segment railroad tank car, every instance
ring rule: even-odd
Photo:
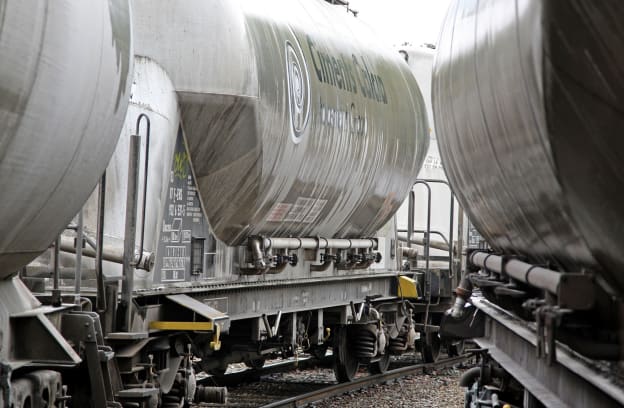
[[[434,69],[432,91],[435,122],[444,167],[454,191],[471,220],[492,248],[488,251],[468,251],[468,267],[458,290],[457,302],[443,325],[442,333],[477,337],[477,343],[488,349],[485,366],[491,375],[477,368],[463,380],[471,407],[491,406],[495,401],[528,406],[621,406],[624,400],[619,373],[600,360],[622,360],[621,316],[622,272],[622,196],[619,192],[621,167],[618,162],[623,148],[618,132],[624,128],[621,54],[624,49],[624,36],[617,22],[624,16],[624,8],[620,2],[558,1],[547,2],[530,0],[477,2],[459,0],[452,3],[443,26]],[[500,380],[510,386],[489,389]],[[480,294],[471,296],[472,286],[480,288]]]
[[[136,10],[137,53],[158,61],[169,74],[178,92],[183,126],[195,177],[208,219],[217,238],[229,245],[240,245],[249,235],[348,237],[371,235],[387,222],[405,196],[426,152],[426,122],[422,97],[408,68],[389,50],[377,48],[371,53],[370,34],[360,27],[339,25],[329,5],[303,6],[297,2],[276,5],[269,14],[265,4],[252,1],[237,3],[189,3],[171,20],[167,11],[180,5],[136,1],[133,5]],[[225,31],[229,33],[225,44],[205,45],[204,40]]]
[[[176,93],[157,91],[159,78],[135,79],[135,88],[124,133],[146,133],[145,123],[136,128],[135,120],[141,112],[167,120],[164,126],[152,122],[152,142],[169,146],[164,150],[156,146],[149,146],[149,168],[144,186],[145,138],[141,148],[139,197],[150,204],[141,220],[146,236],[144,250],[152,254],[159,274],[135,274],[136,287],[151,288],[161,284],[198,280],[205,276],[222,280],[237,280],[245,261],[232,248],[246,243],[249,236],[282,237],[310,236],[351,238],[372,236],[398,209],[422,163],[428,146],[426,107],[413,75],[393,51],[378,47],[372,52],[367,31],[356,26],[357,35],[338,32],[317,40],[306,18],[291,20],[305,9],[279,6],[270,16],[253,3],[180,4],[133,2],[135,45],[139,68],[153,64]],[[120,143],[107,174],[105,241],[113,247],[123,247],[127,172],[127,143]],[[316,103],[306,102],[306,130],[296,140],[283,119],[299,108],[279,103],[288,99],[290,75],[304,75],[305,98],[315,98]],[[188,265],[174,268],[168,264],[183,257],[165,255],[175,249],[191,253],[191,241],[201,236],[214,251],[202,269],[210,273],[192,274]],[[234,42],[226,47],[215,43],[215,50],[203,44],[199,64],[206,67],[196,71],[189,60],[197,58],[194,42],[226,27],[235,32],[224,40]],[[96,232],[96,191],[85,210],[85,227],[92,235]],[[330,6],[322,4],[306,11],[325,24],[337,17]],[[145,110],[155,92],[162,95],[160,101],[170,99],[167,112]],[[322,71],[320,57],[337,62],[337,71]],[[106,276],[120,276],[121,267],[105,262]],[[258,30],[273,30],[278,33],[272,43],[260,37]],[[376,99],[372,85],[379,82],[385,96]],[[293,44],[297,44],[300,60],[290,61]],[[298,39],[288,37],[291,25],[299,28]],[[359,123],[363,126],[357,135],[350,126]],[[377,80],[369,70],[384,72]],[[224,64],[211,64],[216,54]],[[164,21],[175,13],[175,22]],[[258,26],[254,32],[248,19]],[[252,193],[257,198],[242,199]],[[290,70],[305,69],[301,74]]]
[[[431,352],[439,342],[437,336],[417,336],[438,331],[437,321],[426,320],[446,307],[433,287],[432,271],[418,269],[416,249],[400,246],[392,218],[416,178],[428,146],[426,105],[409,68],[396,52],[379,45],[373,35],[337,6],[321,1],[264,2],[242,1],[147,2],[131,1],[134,59],[128,62],[133,72],[132,90],[119,142],[97,189],[47,253],[20,270],[19,276],[11,280],[10,305],[21,303],[20,310],[9,310],[3,335],[19,347],[0,362],[13,368],[9,385],[0,385],[19,405],[52,394],[59,402],[69,395],[73,406],[181,406],[210,393],[195,390],[195,371],[203,370],[219,378],[231,362],[244,362],[256,368],[272,356],[288,357],[307,352],[321,357],[332,346],[337,380],[352,381],[360,364],[375,372],[387,370],[391,355],[421,346]],[[23,339],[40,338],[36,349]],[[403,260],[415,261],[407,270],[402,270]],[[21,282],[37,294],[35,299]]]
[[[622,258],[619,254],[623,233],[619,216],[622,198],[618,191],[619,154],[623,149],[616,135],[623,119],[618,110],[621,94],[618,83],[621,73],[618,62],[610,59],[621,47],[621,35],[607,20],[601,20],[598,32],[590,34],[586,15],[617,15],[619,8],[609,3],[603,7],[579,3],[578,9],[567,10],[563,5],[546,6],[536,1],[517,2],[518,18],[502,10],[507,6],[496,1],[485,14],[481,14],[482,7],[473,6],[475,15],[501,15],[500,25],[470,21],[470,6],[453,9],[450,17],[467,22],[454,27],[478,30],[474,36],[460,36],[451,34],[452,23],[442,35],[434,81],[434,108],[438,133],[445,135],[439,144],[446,171],[469,215],[481,233],[495,249],[529,256],[539,263],[555,263],[570,269],[591,268],[599,272],[618,294],[622,291],[624,280],[620,273]],[[585,29],[573,33],[576,22]],[[496,35],[486,38],[489,30],[495,30]],[[518,46],[508,46],[517,40]]]
[[[53,365],[77,365],[81,358],[61,333],[62,314],[71,308],[59,306],[58,299],[43,306],[15,275],[21,268],[46,249],[81,207],[97,183],[113,152],[127,107],[132,69],[132,51],[129,3],[121,0],[88,3],[79,1],[35,2],[0,1],[0,183],[0,232],[0,290],[2,297],[0,312],[0,363],[3,378],[0,405],[15,407],[61,405],[63,394],[60,372],[46,369]]]
[[[91,7],[78,1],[60,1],[53,4],[3,1],[0,5],[1,26],[0,47],[0,102],[0,188],[3,198],[0,205],[0,263],[1,277],[6,278],[43,252],[76,213],[96,184],[112,153],[126,109],[130,83],[128,77],[131,72],[130,16],[127,2],[116,1]]]

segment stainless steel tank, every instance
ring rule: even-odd
[[[115,147],[126,109],[131,79],[131,41],[129,5],[127,0],[117,0],[86,2],[79,0],[62,0],[50,2],[0,0],[0,279],[10,275],[45,250],[81,207],[95,186]]]
[[[132,4],[137,54],[151,58],[167,71],[177,91],[185,135],[204,209],[217,237],[229,245],[242,244],[249,235],[349,237],[373,235],[397,209],[405,197],[422,164],[428,145],[427,116],[422,96],[408,66],[395,51],[382,47],[373,34],[359,24],[356,19],[324,1],[160,1],[134,0]]]
[[[601,271],[601,277],[618,293],[624,288],[624,258],[621,250],[624,245],[624,177],[623,169],[624,141],[620,134],[624,128],[624,33],[620,23],[624,17],[624,2],[509,0],[482,2],[456,0],[449,9],[440,39],[433,78],[433,96],[436,130],[445,169],[458,197],[480,232],[495,249],[527,256],[536,262],[556,264],[564,270],[577,271],[584,267]]]

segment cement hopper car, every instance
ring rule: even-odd
[[[569,2],[516,1],[512,4],[501,1],[482,3],[454,2],[441,35],[433,80],[433,97],[436,128],[445,169],[459,199],[480,232],[496,250],[527,256],[533,262],[572,272],[586,268],[597,270],[614,292],[621,293],[624,288],[624,258],[621,254],[624,236],[624,181],[621,163],[624,147],[620,134],[624,124],[621,108],[624,98],[622,51],[624,36],[618,22],[624,11],[620,2],[595,3],[583,1]]]
[[[424,159],[428,142],[427,116],[422,96],[407,64],[392,50],[385,50],[357,20],[345,25],[328,3],[318,1],[260,2],[251,1],[223,2],[219,1],[159,2],[138,0],[133,2],[137,54],[159,63],[170,77],[178,95],[182,121],[191,161],[204,209],[216,237],[228,245],[241,245],[251,235],[280,236],[364,237],[373,235],[394,213],[405,197]]]
[[[45,250],[81,207],[95,186],[113,152],[126,111],[131,79],[131,39],[129,6],[127,1],[115,0],[106,2],[59,1],[51,2],[22,2],[0,1],[0,195],[0,278],[8,277]]]
[[[624,126],[623,58],[624,36],[620,23],[624,17],[624,4],[616,1],[550,1],[528,0],[478,2],[461,0],[452,2],[441,34],[433,77],[433,99],[435,122],[442,158],[447,175],[464,209],[493,250],[470,247],[455,304],[439,327],[441,335],[457,338],[472,338],[487,354],[485,364],[461,379],[466,388],[466,406],[490,406],[492,400],[508,406],[585,406],[620,407],[624,402],[624,392],[617,379],[617,364],[624,360],[621,316],[624,282],[622,249],[624,228],[623,172],[621,162],[624,145],[620,134]],[[602,360],[619,361],[607,366]]]

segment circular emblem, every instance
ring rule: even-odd
[[[286,41],[286,68],[290,122],[291,138],[295,143],[299,143],[304,132],[307,126],[310,108],[310,88],[308,70],[299,47],[295,48],[289,41]]]

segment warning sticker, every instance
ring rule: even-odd
[[[274,205],[266,220],[269,222],[282,222],[291,209],[293,205],[289,203],[278,203]]]
[[[308,213],[303,220],[303,223],[312,223],[316,220],[327,203],[327,200],[319,199],[312,205],[312,206]]]
[[[296,201],[287,215],[284,219],[284,221],[289,222],[302,222],[306,216],[313,206],[316,200],[313,198],[299,197]]]

